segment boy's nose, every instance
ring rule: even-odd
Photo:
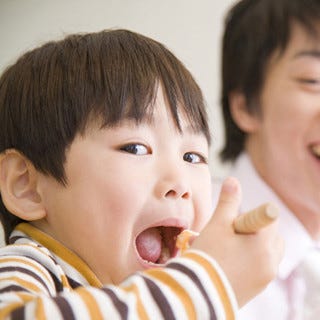
[[[170,197],[174,198],[178,198],[189,199],[190,197],[190,191],[189,191],[184,188],[179,186],[175,186],[166,192],[165,197],[170,198]]]
[[[187,181],[187,176],[179,169],[175,169],[177,170],[171,169],[173,170],[166,170],[166,174],[161,176],[157,184],[156,190],[158,197],[162,198],[175,199],[181,198],[184,199],[191,199],[191,190],[190,185]]]

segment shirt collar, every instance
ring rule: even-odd
[[[67,276],[78,282],[82,284],[89,284],[96,287],[101,287],[102,285],[99,280],[87,264],[77,255],[72,251],[66,247],[61,243],[42,231],[33,226],[29,223],[19,223],[15,228],[10,237],[10,239],[16,243],[25,243],[25,238],[29,244],[30,242],[28,239],[41,245],[43,248],[42,250],[46,252],[47,250],[64,270],[66,272]]]

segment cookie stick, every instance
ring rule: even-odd
[[[238,233],[247,234],[256,232],[260,229],[266,226],[275,220],[278,216],[278,208],[271,203],[266,203],[246,213],[239,215],[234,221],[234,230]]]
[[[266,203],[246,213],[239,215],[234,221],[234,228],[237,233],[247,234],[256,232],[260,229],[266,226],[275,220],[278,216],[278,208],[274,205],[270,203]],[[176,247],[182,252],[189,248],[191,238],[200,235],[197,232],[187,229],[180,233],[177,237],[176,242]]]

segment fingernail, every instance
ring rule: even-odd
[[[235,193],[237,191],[238,185],[237,181],[236,179],[232,177],[227,177],[229,178],[226,178],[223,184],[222,189],[224,192],[231,193]]]

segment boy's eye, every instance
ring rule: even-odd
[[[207,161],[205,157],[197,153],[189,152],[188,152],[184,154],[183,159],[184,161],[192,163],[207,163]]]
[[[150,153],[148,149],[145,145],[136,143],[132,143],[121,147],[120,150],[122,150],[122,151],[137,155],[146,155],[146,154]]]

